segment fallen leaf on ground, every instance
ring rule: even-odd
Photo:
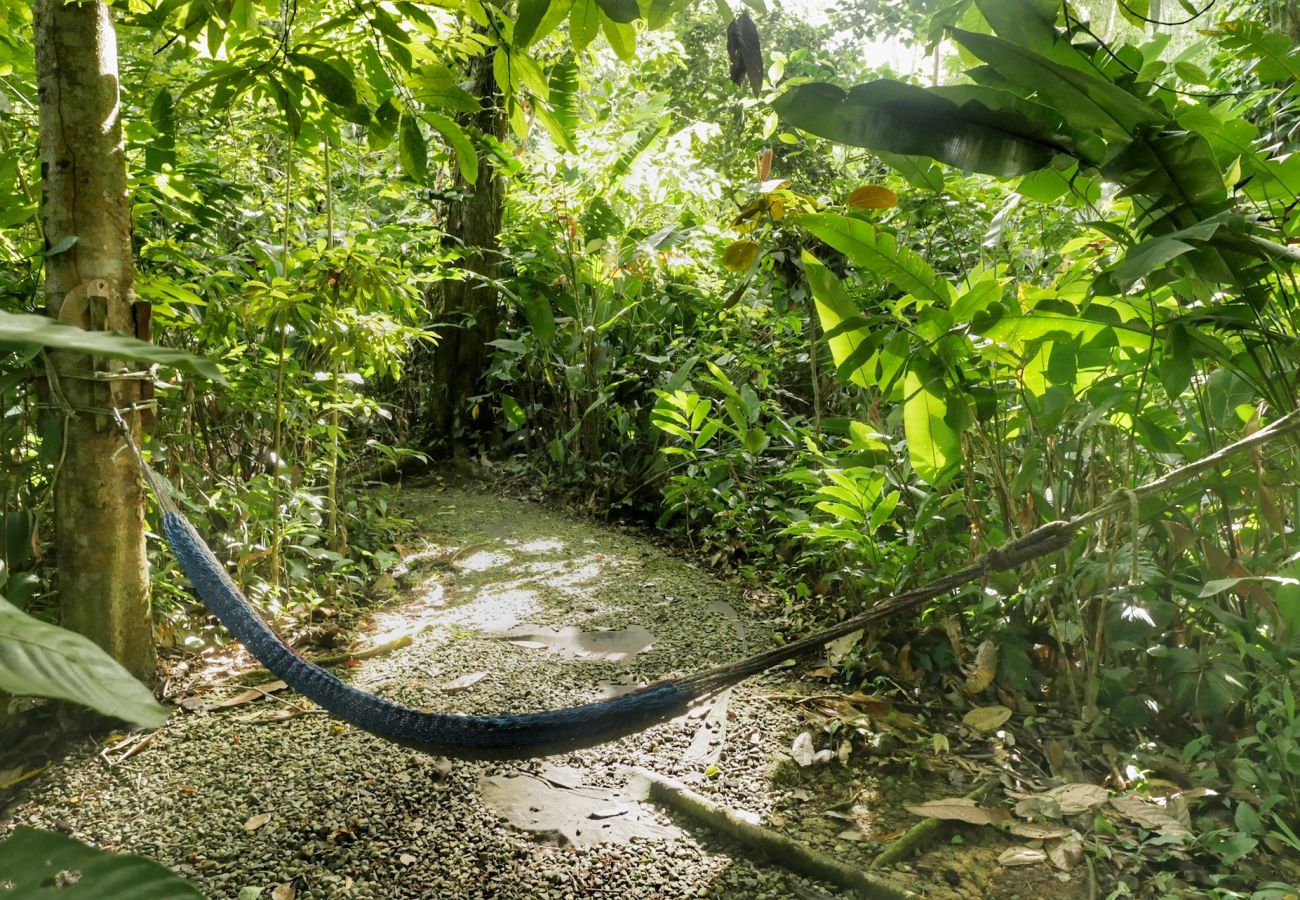
[[[418,861],[417,857],[409,853],[402,853],[399,857],[399,862],[404,865],[412,865]]]
[[[867,841],[867,836],[855,828],[850,828],[842,831],[837,835],[837,839],[857,842]]]
[[[1020,822],[1012,820],[1006,824],[1006,830],[1011,834],[1033,840],[1044,840],[1066,838],[1074,832],[1071,828],[1064,826],[1045,825]]]
[[[207,703],[198,708],[208,710],[241,706],[262,698],[272,693],[283,690],[288,686],[281,680],[276,680],[244,691],[237,695],[226,700]]]
[[[1071,816],[1085,812],[1105,803],[1109,797],[1107,790],[1100,786],[1084,783],[1073,783],[1054,788],[1046,792],[1044,796],[1056,801],[1063,816]]]
[[[1017,866],[1030,865],[1043,862],[1048,858],[1046,852],[1040,849],[1023,847],[1010,848],[999,855],[998,862],[1004,866]]]
[[[1009,811],[999,808],[990,809],[981,807],[973,800],[966,798],[946,798],[915,805],[905,806],[908,812],[921,817],[960,821],[977,825],[997,825],[1011,817]]]
[[[591,812],[588,817],[589,819],[598,820],[611,818],[623,815],[627,813],[627,809],[619,808],[606,808]]]
[[[1012,713],[1010,709],[1001,705],[995,705],[986,707],[977,707],[972,709],[963,716],[963,724],[979,732],[992,732],[1008,721]]]
[[[296,889],[292,882],[286,882],[276,885],[271,892],[271,900],[295,900],[296,896]]]
[[[481,671],[463,675],[446,683],[441,686],[441,690],[446,693],[452,693],[466,690],[479,682],[488,676],[487,672]]]
[[[1055,867],[1062,871],[1070,871],[1083,861],[1083,847],[1081,841],[1074,839],[1057,842],[1047,849],[1049,859]]]
[[[262,813],[251,817],[244,823],[243,827],[246,832],[252,832],[262,827],[268,823],[272,816],[270,813]]]
[[[794,740],[790,752],[793,759],[800,767],[807,767],[812,765],[815,756],[811,734],[805,731],[800,733]]]
[[[1155,802],[1137,796],[1111,797],[1110,804],[1120,815],[1142,827],[1166,836],[1187,836],[1191,834],[1190,830],[1172,814]]]

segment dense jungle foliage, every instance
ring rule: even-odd
[[[1300,376],[1300,12],[1286,0],[869,0],[731,5],[665,0],[315,0],[115,1],[136,298],[151,307],[154,347],[100,334],[73,338],[44,315],[45,267],[74,245],[45,239],[32,8],[9,0],[0,5],[0,412],[3,574],[0,643],[60,618],[52,503],[73,410],[45,370],[52,348],[98,350],[149,368],[147,399],[136,404],[150,460],[250,598],[288,633],[310,642],[321,621],[372,607],[408,529],[391,508],[393,484],[448,465],[657,530],[749,584],[789,639],[955,568],[1044,522],[1073,517],[1296,410]],[[1196,864],[1204,896],[1284,896],[1300,878],[1300,485],[1296,439],[1286,438],[1082,532],[1066,550],[932,602],[923,615],[838,646],[831,662],[839,684],[877,694],[960,705],[1000,703],[1020,717],[1057,716],[1076,740],[1070,764],[1116,786],[1215,792],[1193,831],[1175,840],[1153,826],[1143,846],[1086,845],[1158,893]],[[153,639],[169,659],[223,642],[169,555],[151,551]],[[4,742],[41,753],[57,707],[16,695],[0,711]],[[0,689],[83,700],[85,684],[39,685],[0,656]]]

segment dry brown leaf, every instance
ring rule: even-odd
[[[1016,847],[1008,849],[999,855],[998,862],[1004,866],[1020,866],[1041,863],[1047,859],[1047,853],[1040,849],[1025,847]]]
[[[977,825],[997,825],[1011,817],[1009,811],[1001,808],[982,808],[973,800],[966,798],[946,798],[915,805],[905,806],[908,812],[924,818],[934,818],[944,820],[955,820]]]
[[[790,752],[793,759],[800,767],[807,767],[812,765],[815,755],[811,733],[805,731],[800,733],[794,740]]]
[[[1187,836],[1191,834],[1190,830],[1172,814],[1158,803],[1136,796],[1110,798],[1110,804],[1120,815],[1142,827],[1166,836]]]
[[[1007,706],[998,705],[984,707],[976,707],[967,712],[963,718],[963,724],[979,732],[990,732],[999,728],[1010,719],[1012,712]]]
[[[1107,801],[1109,795],[1105,788],[1085,783],[1073,783],[1054,788],[1041,795],[1056,802],[1063,816],[1070,816],[1082,813],[1101,805]]]
[[[262,827],[268,823],[272,817],[272,813],[261,813],[251,817],[244,823],[243,827],[246,832],[252,832]]]
[[[1083,861],[1083,847],[1080,841],[1074,838],[1058,842],[1047,848],[1048,857],[1054,866],[1061,871],[1070,871]]]
[[[847,828],[836,835],[838,839],[843,840],[857,842],[865,841],[869,838],[856,828]]]
[[[247,704],[262,698],[272,693],[283,690],[288,686],[281,680],[276,680],[244,691],[237,695],[226,700],[207,703],[199,708],[208,710],[235,707]]]
[[[1065,838],[1073,834],[1073,829],[1062,825],[1048,825],[1018,822],[1013,820],[1007,823],[1006,829],[1010,834],[1032,840],[1045,840]]]
[[[409,853],[402,853],[399,857],[399,862],[404,865],[413,865],[418,861],[417,857]]]
[[[466,690],[473,686],[488,676],[487,672],[481,671],[463,675],[448,682],[442,685],[440,689],[445,693],[452,693]]]
[[[863,630],[857,630],[834,640],[825,645],[825,650],[828,662],[833,665],[838,665],[853,648],[857,646],[863,635]]]
[[[809,673],[809,677],[813,678],[830,679],[835,678],[838,673],[838,669],[832,666],[823,666],[815,669]]]
[[[277,885],[271,889],[271,900],[295,900],[296,896],[296,888],[292,882],[286,882]]]
[[[981,643],[977,651],[975,660],[966,680],[966,690],[972,694],[979,693],[987,689],[992,683],[996,674],[998,663],[998,645],[989,639]]]

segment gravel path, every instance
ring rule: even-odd
[[[652,808],[623,808],[617,800],[623,766],[642,766],[690,783],[728,806],[766,816],[775,810],[783,791],[771,777],[799,724],[788,705],[763,699],[774,687],[760,678],[740,686],[712,716],[687,717],[603,747],[523,764],[447,762],[379,740],[319,713],[258,724],[295,696],[209,712],[177,712],[142,752],[110,768],[91,744],[77,749],[32,787],[0,826],[0,836],[16,823],[63,830],[95,846],[145,854],[180,872],[213,898],[530,898],[826,897],[835,891],[729,853],[725,840],[674,822]],[[416,631],[410,646],[343,671],[359,686],[411,705],[468,713],[542,709],[589,701],[625,685],[696,671],[768,645],[771,635],[747,613],[737,589],[635,537],[472,489],[406,490],[400,506],[426,529],[437,561],[460,548],[451,567],[412,563],[399,581],[404,598],[375,617],[376,641]],[[553,816],[534,831],[522,830],[484,800],[484,788],[522,774],[555,788],[555,806],[578,783],[613,799],[607,812],[577,805],[582,820],[568,822],[569,837]],[[546,629],[567,627],[590,633],[626,629],[630,644],[592,639],[595,654],[545,644]],[[602,842],[591,837],[602,817],[638,819],[652,836]],[[540,639],[511,642],[499,633],[522,627]],[[444,691],[456,678],[488,673],[468,687]],[[726,732],[713,748],[699,736]],[[239,692],[227,687],[214,700]]]

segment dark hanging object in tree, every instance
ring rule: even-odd
[[[755,97],[760,93],[763,80],[764,68],[759,35],[754,22],[745,11],[737,18],[733,19],[727,30],[727,45],[730,62],[730,77],[734,84],[741,85],[747,78]]]

